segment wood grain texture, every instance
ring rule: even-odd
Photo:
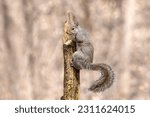
[[[66,32],[70,32],[72,27],[72,26],[77,25],[77,22],[74,15],[70,12],[68,12],[67,17],[67,19],[64,26],[64,32],[63,43],[64,47],[63,45],[64,62],[64,93],[62,99],[67,100],[78,100],[79,98],[79,91],[80,83],[79,74],[79,70],[77,70],[71,66],[72,56],[73,54],[76,50],[76,44],[71,41],[74,39],[72,39],[73,37],[69,34]],[[68,42],[72,42],[70,45],[67,46],[64,44]]]

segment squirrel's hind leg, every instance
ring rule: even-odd
[[[82,54],[83,53],[81,53],[77,51],[73,54],[72,61],[72,66],[79,70],[84,68],[83,67],[84,58]]]

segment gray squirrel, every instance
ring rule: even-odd
[[[93,56],[94,50],[93,46],[90,41],[89,39],[88,32],[87,32],[77,24],[72,26],[71,31],[67,32],[67,34],[71,35],[73,38],[72,42],[77,42],[76,43],[77,49],[78,50],[73,53],[71,65],[75,68],[79,70],[83,69],[94,70],[101,72],[101,75],[98,80],[94,81],[94,83],[90,86],[89,90],[95,92],[99,92],[103,91],[108,88],[113,84],[114,77],[114,73],[109,65],[104,64],[102,63],[98,64],[92,63],[93,61]],[[69,45],[71,42],[67,42],[66,45]]]

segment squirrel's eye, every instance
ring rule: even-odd
[[[72,28],[73,31],[75,28]]]

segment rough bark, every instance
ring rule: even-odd
[[[70,45],[66,46],[65,43],[70,42],[73,40],[71,35],[66,32],[69,32],[71,30],[72,26],[77,25],[77,22],[74,15],[72,13],[68,12],[68,14],[67,19],[64,26],[64,32],[63,43],[64,47],[63,45],[64,62],[64,93],[62,97],[63,100],[78,100],[79,98],[79,88],[80,84],[79,75],[79,70],[76,69],[71,66],[72,56],[72,55],[76,50],[76,44],[72,42]]]

